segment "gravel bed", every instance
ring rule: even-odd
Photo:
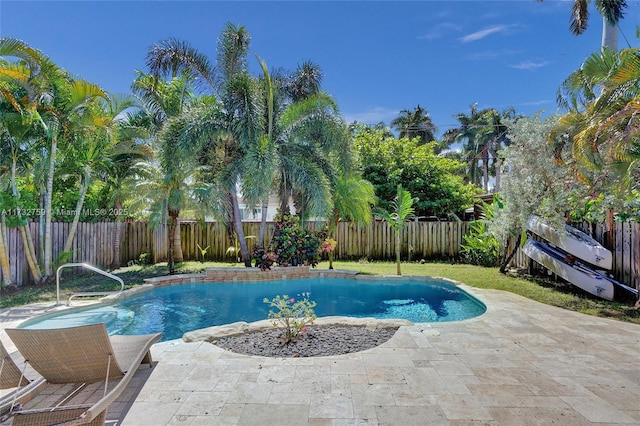
[[[241,354],[274,357],[308,357],[337,355],[356,352],[372,348],[384,343],[394,335],[398,327],[373,329],[355,326],[308,326],[307,331],[296,340],[286,344],[282,343],[283,330],[274,329],[221,338],[213,343],[226,350]]]

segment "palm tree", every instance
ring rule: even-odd
[[[16,58],[16,61],[6,60],[0,61],[0,100],[5,100],[11,107],[4,111],[1,125],[3,146],[4,153],[3,158],[11,159],[11,164],[8,168],[10,178],[7,185],[16,203],[20,196],[15,182],[17,166],[24,160],[26,152],[24,148],[30,145],[24,138],[33,128],[34,123],[40,118],[36,109],[39,101],[37,82],[37,78],[43,59],[42,54],[22,41],[17,39],[6,37],[0,39],[0,58]],[[29,266],[36,283],[41,282],[41,276],[31,236],[22,218],[18,217],[22,237]],[[7,248],[5,243],[6,233],[6,222],[3,216],[0,237],[2,244],[0,255],[0,261],[3,271],[3,279],[8,282],[10,278],[10,274]]]
[[[376,203],[376,199],[374,186],[355,171],[344,171],[337,176],[332,188],[334,208],[328,218],[329,237],[335,240],[337,227],[340,221],[351,221],[359,225],[366,225],[370,224],[373,218],[372,207]],[[329,251],[329,269],[333,269],[333,251]]]
[[[493,163],[496,177],[496,184],[493,191],[498,191],[500,179],[500,159],[498,153],[502,146],[508,144],[507,129],[503,120],[516,118],[514,109],[508,109],[501,113],[492,108],[478,109],[478,105],[475,103],[471,106],[469,115],[463,113],[457,114],[456,119],[461,123],[460,127],[447,130],[443,136],[443,146],[448,146],[459,141],[463,143],[462,161],[466,161],[470,182],[483,188],[485,192],[489,191],[490,164]],[[481,175],[477,174],[481,163]]]
[[[118,116],[135,105],[135,99],[131,97],[111,96],[108,101],[96,102],[92,107],[88,108],[80,126],[74,137],[74,142],[66,152],[66,157],[77,170],[80,185],[79,196],[76,206],[73,220],[63,249],[66,253],[71,250],[87,192],[97,172],[107,173],[109,166],[110,154],[114,152],[122,151],[124,145],[119,145],[116,136],[116,128]]]
[[[626,0],[595,0],[595,7],[602,16],[603,24],[602,42],[600,46],[614,51],[618,50],[618,24],[620,20],[624,18],[624,11],[627,6]],[[570,25],[570,31],[576,35],[580,35],[584,33],[588,27],[589,12],[588,7],[591,0],[573,0]]]
[[[182,139],[182,143],[202,143],[206,152],[210,153],[221,152],[224,167],[215,173],[216,180],[224,186],[231,206],[230,219],[234,226],[245,265],[250,267],[250,258],[242,227],[237,192],[237,185],[244,172],[244,156],[249,147],[256,143],[262,134],[261,123],[262,115],[257,82],[248,75],[246,59],[251,36],[243,26],[237,27],[229,22],[223,31],[218,43],[217,69],[220,74],[219,83],[214,77],[213,69],[210,65],[207,58],[185,42],[174,39],[165,40],[152,47],[147,57],[147,63],[153,76],[163,73],[185,71],[199,78],[203,85],[217,95],[219,104],[211,104],[192,113],[190,123],[183,123],[191,129]],[[199,116],[205,121],[198,122],[195,118]],[[221,157],[215,156],[214,162]]]
[[[399,132],[399,138],[405,137],[410,138],[419,137],[421,145],[435,140],[434,133],[438,131],[427,111],[418,104],[413,111],[407,110],[401,110],[398,117],[391,121],[390,125]]]
[[[24,113],[20,114],[11,107],[4,110],[4,104],[0,106],[3,110],[0,120],[0,154],[0,182],[6,182],[7,192],[11,194],[11,202],[9,206],[15,208],[17,213],[13,225],[19,228],[23,243],[25,256],[35,282],[39,283],[42,279],[34,244],[28,226],[28,218],[22,217],[20,209],[22,207],[21,196],[17,183],[18,174],[29,175],[33,169],[33,154],[36,150],[33,132],[34,128],[30,120],[25,120]],[[8,252],[0,252],[0,256],[6,256],[8,268]]]
[[[65,92],[64,99],[61,95],[59,102],[55,102],[49,106],[42,116],[47,137],[50,141],[49,152],[49,162],[47,178],[45,201],[45,251],[44,255],[45,271],[45,279],[52,277],[52,240],[51,231],[52,209],[53,183],[56,166],[56,160],[59,140],[70,142],[72,136],[73,128],[83,120],[83,116],[91,102],[98,97],[107,98],[105,92],[98,86],[82,80],[75,80],[66,85],[56,72],[55,89]]]
[[[353,162],[345,143],[350,139],[347,128],[339,118],[336,104],[330,96],[320,90],[322,73],[319,67],[307,61],[289,76],[277,71],[271,76],[264,62],[260,60],[263,71],[263,75],[266,133],[264,138],[247,152],[247,171],[242,182],[242,191],[249,207],[255,206],[259,201],[263,201],[261,224],[258,243],[263,243],[267,207],[265,203],[275,184],[280,200],[280,212],[287,211],[292,198],[297,212],[302,221],[311,216],[326,217],[331,211],[333,186],[339,166]]]
[[[569,112],[562,117],[558,127],[550,136],[550,140],[557,140],[556,135],[566,134],[569,138],[560,139],[571,143],[572,147],[571,151],[576,163],[572,164],[575,174],[583,181],[589,181],[588,173],[596,171],[613,173],[615,186],[621,187],[620,183],[633,184],[628,178],[638,166],[637,152],[640,133],[640,122],[637,116],[637,106],[640,99],[640,91],[636,84],[640,77],[640,49],[626,49],[618,52],[604,51],[590,56],[579,70],[574,72],[565,82],[561,88],[565,106],[569,106]],[[558,146],[556,152],[560,153],[562,147]],[[556,161],[564,162],[558,155]],[[581,80],[582,84],[573,84]]]
[[[409,192],[403,189],[401,185],[397,185],[397,194],[392,204],[392,212],[383,212],[383,218],[395,232],[396,238],[396,253],[397,275],[401,275],[400,255],[401,251],[401,232],[405,227],[405,221],[414,213],[413,200]]]
[[[122,212],[131,177],[135,175],[135,164],[150,160],[154,154],[151,147],[144,139],[148,133],[136,121],[137,117],[145,118],[138,112],[128,112],[117,121],[115,130],[117,143],[113,147],[108,154],[108,172],[105,176],[105,181],[115,213],[115,232],[112,262],[109,269],[113,270],[120,267],[120,246],[122,221],[123,215],[119,213]]]
[[[174,191],[182,192],[180,188],[182,183],[180,176],[184,177],[183,171],[175,164],[184,163],[184,156],[180,153],[173,157],[174,141],[170,139],[163,140],[160,136],[169,121],[180,116],[187,109],[198,101],[193,91],[195,82],[195,78],[190,73],[180,69],[178,74],[173,73],[166,80],[162,80],[160,75],[146,74],[140,71],[132,86],[133,91],[141,101],[143,110],[130,117],[133,125],[130,129],[138,133],[145,133],[149,145],[156,145],[156,150],[161,166],[165,168],[166,173],[163,179],[167,187],[163,193],[168,197]],[[169,268],[171,272],[174,268],[174,264],[183,260],[180,235],[180,210],[169,204],[167,199],[157,200],[165,205],[165,211],[157,223],[165,223],[165,219],[170,220],[169,227]],[[149,53],[156,52],[155,46],[152,46]],[[173,176],[174,171],[177,175]]]
[[[17,67],[9,61],[2,62],[1,76],[4,81],[10,80],[24,88],[27,94],[26,110],[32,111],[31,117],[35,118],[34,123],[42,127],[49,143],[48,150],[48,168],[44,200],[45,225],[44,238],[44,279],[52,278],[52,248],[51,231],[53,184],[57,158],[58,141],[66,142],[76,124],[81,121],[89,103],[94,99],[99,97],[106,98],[106,94],[98,86],[82,80],[73,78],[47,58],[21,41],[4,37],[0,42],[0,51],[3,56],[18,58],[19,63]],[[25,72],[24,64],[29,64],[28,72]],[[28,75],[28,80],[24,80],[24,75]],[[16,103],[9,99],[15,107]],[[21,72],[14,72],[19,68]],[[2,91],[6,97],[6,91]]]
[[[304,100],[305,99],[320,92],[322,79],[324,75],[320,67],[316,64],[310,61],[305,61],[293,74],[288,80],[286,84],[286,91],[293,103]]]
[[[487,110],[479,110],[477,103],[471,105],[469,114],[461,113],[457,114],[456,119],[460,122],[460,127],[447,130],[443,136],[443,141],[447,146],[457,142],[463,142],[463,161],[467,162],[467,167],[469,175],[469,181],[474,184],[481,186],[479,177],[477,172],[481,149],[480,138],[484,128],[484,116]]]

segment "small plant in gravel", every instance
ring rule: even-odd
[[[313,309],[316,305],[316,302],[310,301],[305,297],[296,301],[295,298],[291,298],[286,295],[279,295],[272,299],[265,298],[263,303],[267,303],[272,309],[269,310],[268,318],[272,320],[273,326],[284,330],[283,343],[287,344],[298,338],[300,334],[306,332],[306,327],[312,324],[316,317]]]

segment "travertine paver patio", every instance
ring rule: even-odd
[[[640,424],[640,326],[580,314],[541,304],[507,292],[465,288],[488,305],[487,313],[474,319],[454,323],[424,324],[402,327],[391,340],[379,347],[360,353],[329,357],[284,359],[244,356],[224,351],[208,343],[163,342],[155,345],[152,351],[157,364],[153,369],[139,369],[141,389],[131,389],[125,398],[136,399],[129,408],[125,400],[111,407],[109,417],[116,420],[127,407],[128,411],[118,424],[135,426],[180,424],[189,425],[443,425],[485,424],[489,425],[548,424],[571,425],[600,424]]]

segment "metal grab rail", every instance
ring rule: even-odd
[[[82,267],[98,273],[115,280],[121,284],[121,288],[119,291],[107,292],[88,292],[72,294],[69,298],[69,302],[74,295],[105,295],[112,294],[124,291],[125,285],[123,280],[119,277],[107,272],[88,264],[84,263],[67,263],[57,268],[56,275],[56,295],[57,305],[60,305],[60,288],[59,284],[60,280],[60,273],[61,269],[69,267]]]

